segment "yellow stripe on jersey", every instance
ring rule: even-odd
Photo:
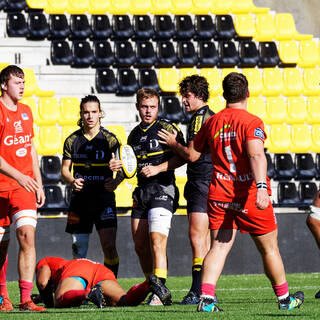
[[[82,167],[80,166],[86,167],[84,166],[100,167],[106,167],[110,165],[107,163],[92,164],[82,163],[73,163],[73,166],[78,166]]]
[[[197,116],[195,120],[194,129],[194,134],[197,134],[200,129],[202,125],[202,116]]]
[[[147,157],[156,155],[161,154],[172,150],[170,149],[166,149],[161,151],[145,154],[143,155],[137,155],[137,158],[140,159],[140,158],[143,159],[147,158]]]

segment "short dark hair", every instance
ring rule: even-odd
[[[193,93],[194,95],[205,102],[207,102],[209,98],[209,85],[206,78],[202,76],[197,75],[193,75],[185,78],[179,83],[180,90],[179,90],[181,95],[186,97],[189,92]]]
[[[19,67],[15,65],[9,65],[2,70],[0,74],[0,85],[6,85],[8,82],[11,76],[12,75],[20,78],[24,78],[24,74],[23,70]]]
[[[228,103],[235,103],[243,100],[247,97],[248,91],[248,82],[245,76],[242,74],[234,72],[230,72],[223,80],[223,96],[227,102]]]
[[[147,98],[156,97],[157,97],[159,103],[160,97],[157,91],[153,89],[149,88],[142,88],[138,90],[136,94],[136,105],[139,106],[142,100]]]
[[[96,102],[98,105],[99,111],[102,112],[103,117],[103,110],[101,108],[100,100],[94,95],[88,95],[81,99],[80,106],[80,118],[77,123],[78,126],[83,127],[83,122],[81,118],[81,112],[83,111],[84,105],[88,102]]]

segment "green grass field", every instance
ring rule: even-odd
[[[302,290],[305,294],[305,301],[301,308],[293,311],[279,311],[277,305],[275,296],[269,283],[264,275],[252,275],[222,276],[218,284],[217,293],[219,301],[219,307],[223,308],[225,312],[210,314],[212,313],[196,313],[196,306],[181,306],[177,304],[187,292],[191,281],[190,277],[170,277],[166,285],[171,289],[173,298],[173,305],[168,307],[159,306],[153,307],[142,305],[137,307],[117,308],[110,308],[98,309],[93,305],[84,306],[79,308],[61,309],[51,309],[46,313],[31,313],[15,311],[13,312],[0,314],[0,319],[57,319],[61,320],[72,319],[78,320],[83,319],[89,320],[108,319],[116,320],[119,319],[131,319],[135,320],[178,319],[206,319],[210,317],[218,317],[221,319],[239,319],[243,320],[264,319],[320,319],[320,301],[314,298],[315,293],[320,289],[320,274],[289,274],[287,277],[291,292]],[[19,301],[18,286],[16,282],[9,282],[8,288],[10,296],[16,308]],[[120,283],[126,290],[143,279],[119,279]]]

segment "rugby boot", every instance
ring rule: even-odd
[[[193,292],[194,291],[189,291],[188,293],[183,299],[180,303],[180,305],[194,305],[199,304],[200,300],[200,296]],[[218,303],[218,299],[217,296],[214,296],[214,302],[215,304]]]
[[[316,300],[317,299],[320,299],[320,291],[318,291],[315,295]]]
[[[39,312],[43,311],[47,311],[45,307],[42,307],[35,304],[34,303],[31,299],[29,299],[24,302],[19,304],[19,310],[22,311],[41,311]]]
[[[299,291],[291,295],[285,299],[279,301],[278,304],[280,310],[292,310],[296,308],[300,308],[301,305],[304,301],[304,293],[301,291]]]
[[[10,311],[14,310],[12,303],[8,296],[0,296],[0,311]]]
[[[161,281],[156,275],[152,274],[149,277],[149,283],[148,281],[149,287],[151,292],[158,296],[162,303],[167,306],[172,304],[171,292],[170,291]]]
[[[93,287],[92,287],[90,291],[87,295],[87,299],[91,302],[95,304],[98,308],[103,308],[101,307],[105,306],[105,302],[102,290],[100,285],[98,284],[97,284]]]
[[[205,298],[200,298],[200,303],[198,304],[197,311],[200,312],[221,312],[224,310],[222,309],[215,305],[214,300],[215,299]]]

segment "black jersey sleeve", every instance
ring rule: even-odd
[[[188,142],[193,141],[196,135],[199,131],[202,126],[206,121],[209,118],[215,113],[212,111],[207,107],[204,107],[206,108],[203,108],[193,116],[190,123],[189,122],[188,131]]]
[[[63,160],[73,159],[72,158],[72,146],[76,138],[76,135],[74,134],[72,134],[68,137],[67,137],[64,143],[63,152]]]

